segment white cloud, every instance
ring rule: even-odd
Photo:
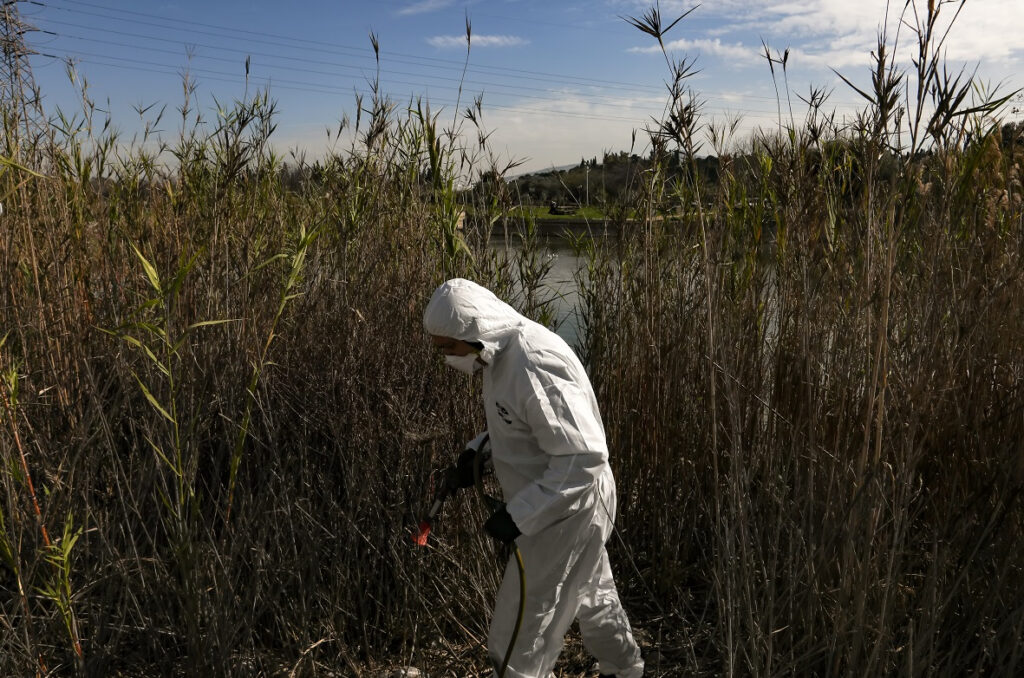
[[[748,65],[762,59],[760,50],[745,46],[741,43],[729,44],[723,43],[719,38],[709,39],[699,39],[693,40],[684,38],[671,41],[665,44],[666,49],[672,52],[697,52],[703,54],[709,54],[721,57]],[[639,53],[660,53],[661,49],[658,45],[644,47],[634,47],[629,49],[630,52]]]
[[[650,151],[649,138],[644,129],[652,125],[652,118],[660,117],[664,110],[663,100],[642,98],[613,100],[598,104],[566,93],[558,99],[538,104],[516,106],[514,110],[484,108],[484,127],[493,132],[489,139],[490,148],[506,157],[526,161],[514,171],[520,173],[544,170],[570,163],[579,162],[579,158],[601,157],[603,151],[627,150],[635,139],[634,153],[645,155]],[[775,124],[775,103],[763,104],[772,111],[765,115],[749,115],[739,111],[739,125],[733,142],[740,142],[750,134],[758,124]],[[750,96],[744,92],[730,92],[721,94],[721,100],[729,99],[743,105]],[[702,154],[714,152],[709,142],[705,139],[707,128],[701,127]],[[590,175],[591,196],[600,184],[600,176]],[[722,121],[725,116],[715,115],[716,120]],[[708,116],[702,123],[712,122]],[[570,191],[581,187],[571,186]]]
[[[488,110],[485,102],[483,122],[486,129],[493,132],[489,140],[490,147],[500,155],[509,159],[523,160],[525,164],[515,169],[516,173],[547,170],[552,167],[579,161],[582,156],[600,158],[603,151],[629,149],[632,130],[642,126],[660,107],[641,100],[617,100],[600,106],[567,93],[555,100],[507,108]],[[596,190],[597,184],[591,184],[591,191]],[[642,136],[637,134],[639,148]],[[599,180],[595,177],[591,177],[592,182]]]
[[[471,41],[472,47],[511,47],[527,45],[529,41],[519,36],[499,35],[473,35]],[[427,43],[438,49],[453,48],[466,48],[466,35],[457,35],[455,36],[434,36],[427,39]]]
[[[421,0],[396,11],[396,13],[401,16],[420,14],[434,11],[445,8],[453,4],[453,0]]]
[[[813,68],[866,65],[877,44],[877,32],[886,24],[890,44],[899,32],[901,62],[909,64],[914,39],[908,26],[899,24],[904,2],[882,0],[720,0],[713,5],[704,4],[667,34],[666,41],[684,33],[691,37],[671,42],[678,49],[695,50],[728,58],[739,58],[752,52],[744,49],[740,37],[750,43],[762,37],[774,51],[791,47],[791,63]],[[1024,32],[1016,28],[1024,24],[1024,3],[1020,0],[975,0],[966,3],[955,24],[945,45],[949,59],[973,63],[1000,62],[1005,64],[1024,59]],[[666,23],[693,4],[687,0],[660,3]],[[939,34],[943,33],[955,14],[956,4],[940,5]],[[626,11],[640,11],[645,4],[642,0],[611,0],[615,6]],[[917,0],[918,13],[926,12],[927,0]],[[904,17],[905,23],[914,23],[912,7]],[[647,48],[632,51],[651,51]]]
[[[659,4],[662,16],[670,22],[680,14],[702,3],[698,0],[661,0]],[[636,14],[644,13],[654,6],[654,2],[650,0],[610,0],[609,4],[616,8],[616,10]],[[728,0],[720,0],[720,2],[728,2]]]

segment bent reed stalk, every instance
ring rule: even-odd
[[[429,498],[431,470],[446,465],[483,422],[475,387],[434,356],[421,330],[422,307],[437,282],[457,274],[475,278],[542,322],[554,321],[542,284],[550,266],[533,222],[519,218],[504,166],[488,150],[479,99],[446,131],[424,101],[401,108],[375,92],[329,139],[339,149],[313,164],[272,151],[275,104],[264,91],[222,108],[208,126],[187,76],[176,141],[155,136],[163,112],[150,109],[142,137],[125,142],[83,94],[83,111],[47,117],[46,134],[27,138],[19,105],[4,113],[3,231],[0,235],[0,357],[18,408],[0,430],[4,499],[1,528],[0,674],[79,673],[85,675],[374,675],[393,665],[415,665],[434,675],[472,675],[488,666],[484,640],[501,558],[479,531],[482,510],[468,497],[449,502],[430,549],[414,549],[406,534]],[[994,121],[998,98],[974,106],[934,61],[935,38],[919,44],[922,74],[904,79],[881,48],[863,116],[848,127],[828,115],[825,95],[812,92],[804,121],[738,144],[729,125],[705,127],[686,64],[669,59],[671,102],[650,133],[650,169],[607,214],[621,214],[619,238],[579,239],[580,347],[600,400],[619,489],[619,536],[609,547],[623,595],[654,675],[1017,675],[1024,665],[1021,486],[1024,482],[1023,130]],[[947,104],[936,118],[922,112],[905,147],[893,101],[927,101],[932,92]],[[16,439],[40,488],[39,512],[55,543],[42,544]],[[521,247],[499,254],[487,246],[490,230],[504,225]],[[589,664],[572,636],[560,667],[578,676]],[[633,24],[658,39],[671,27],[654,9]],[[713,141],[714,178],[696,161],[702,131]],[[922,34],[933,35],[939,5],[922,12]],[[475,132],[480,146],[465,148],[463,131]],[[459,190],[466,176],[480,179],[474,191]]]

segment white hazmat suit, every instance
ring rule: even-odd
[[[578,619],[585,647],[598,660],[600,673],[625,678],[640,678],[645,667],[616,590],[605,547],[612,529],[616,504],[615,484],[608,462],[608,449],[596,398],[583,366],[568,345],[552,331],[522,316],[488,290],[467,280],[453,279],[436,288],[424,312],[424,328],[432,335],[482,343],[483,394],[493,465],[511,517],[522,534],[516,540],[524,561],[527,584],[524,619],[505,675],[509,678],[547,678],[561,653],[564,637],[574,618]],[[496,666],[500,666],[513,631],[519,604],[519,576],[514,559],[509,560],[497,597],[488,640],[488,651]]]

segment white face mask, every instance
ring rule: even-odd
[[[470,353],[464,356],[448,355],[445,356],[445,362],[450,366],[460,371],[468,374],[472,374],[483,367],[481,363],[477,361],[477,353]]]

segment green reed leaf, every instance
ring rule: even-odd
[[[156,269],[139,250],[134,244],[131,244],[132,249],[142,264],[147,277],[151,285],[158,293],[162,294],[162,289],[158,273]]]
[[[155,409],[171,423],[176,423],[174,419],[171,415],[157,400],[150,390],[145,385],[137,374],[133,372],[133,375],[141,388],[145,397]]]

